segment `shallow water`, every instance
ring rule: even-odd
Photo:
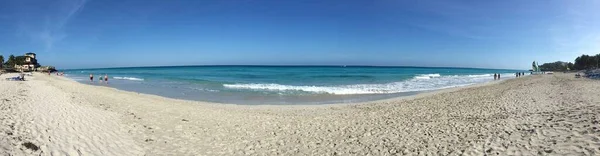
[[[502,73],[502,78],[514,78],[514,73],[523,71],[512,70],[453,68],[407,67],[354,67],[332,66],[177,66],[173,67],[147,67],[64,70],[68,77],[80,82],[97,85],[107,85],[97,82],[98,77],[108,73],[110,79],[108,86],[120,89],[169,97],[183,99],[225,103],[248,104],[314,104],[360,102],[415,94],[421,92],[488,82],[493,80],[493,73]],[[89,74],[94,74],[96,77],[93,83],[89,81]]]

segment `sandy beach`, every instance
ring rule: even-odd
[[[63,77],[51,76],[36,73],[25,81],[4,81],[6,77],[16,76],[18,74],[4,74],[0,76],[0,155],[314,155],[473,155],[496,154],[505,155],[600,155],[600,81],[583,78],[577,79],[571,74],[537,75],[476,86],[449,89],[407,97],[362,103],[307,106],[282,106],[264,105],[254,106],[210,103],[172,99],[156,96],[118,90],[113,88],[81,84]]]

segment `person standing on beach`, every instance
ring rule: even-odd
[[[90,74],[90,81],[93,82],[93,74]]]
[[[497,79],[500,80],[500,74],[498,74]]]
[[[498,79],[497,78],[497,74],[495,72],[494,74],[494,80]]]

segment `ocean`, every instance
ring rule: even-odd
[[[64,70],[67,77],[79,82],[92,85],[102,85],[124,90],[150,94],[179,99],[194,100],[222,103],[245,104],[249,105],[260,104],[320,104],[362,102],[404,96],[442,89],[477,84],[493,81],[493,73],[500,73],[503,79],[514,78],[514,72],[529,72],[516,70],[426,67],[382,67],[360,66],[170,66],[168,67],[140,67]],[[109,77],[109,84],[98,83],[98,76],[104,76],[106,73]],[[95,74],[94,82],[90,82],[88,74]]]

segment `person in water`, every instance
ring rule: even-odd
[[[498,79],[497,78],[497,74],[495,72],[494,74],[494,80]]]
[[[106,73],[104,77],[104,82],[107,83],[108,83],[108,77]]]
[[[498,77],[497,79],[500,80],[500,76],[502,75],[498,74],[497,78]]]
[[[93,82],[93,78],[94,78],[93,74],[90,74],[90,81]]]

